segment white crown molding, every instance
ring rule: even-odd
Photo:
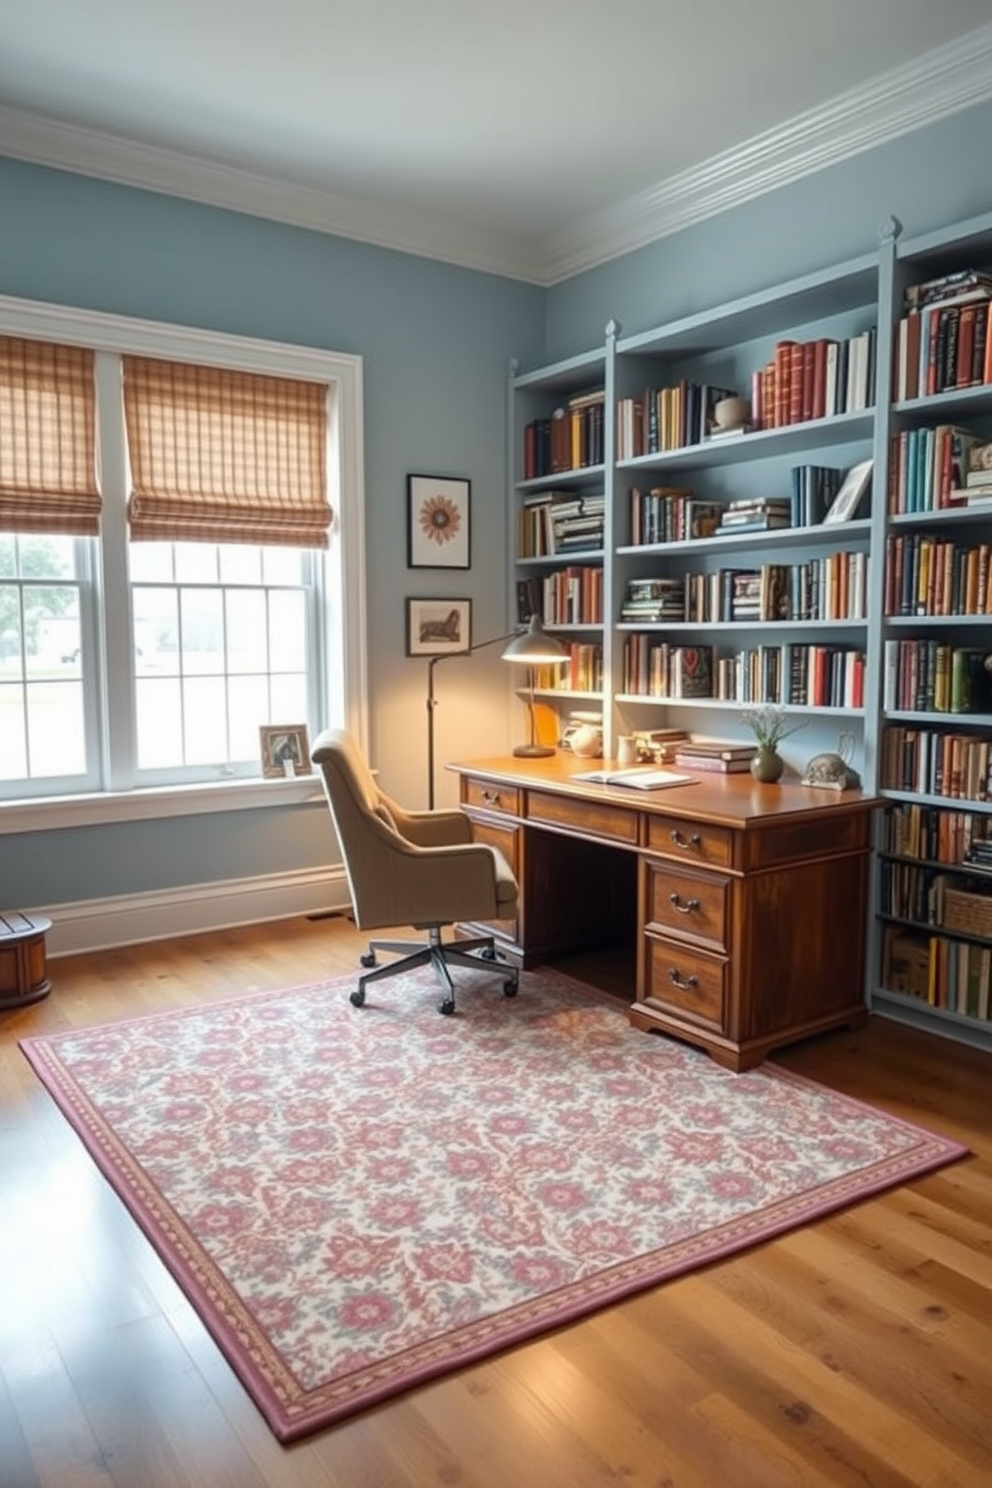
[[[506,277],[539,284],[544,276],[532,242],[497,233],[430,212],[381,203],[283,181],[231,165],[133,141],[0,105],[0,155],[169,195]]]
[[[992,24],[922,56],[789,121],[578,224],[542,241],[545,285],[555,284],[799,179],[924,127],[992,96]]]
[[[0,151],[11,157],[166,194],[548,287],[813,173],[933,123],[992,96],[992,27],[991,23],[918,58],[664,182],[538,242],[489,231],[429,213],[287,183],[240,168],[134,142],[0,106]]]

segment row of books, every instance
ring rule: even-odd
[[[755,569],[720,568],[713,571],[630,580],[620,616],[622,622],[647,624],[680,621],[695,623],[824,620],[863,620],[867,612],[867,555],[859,551],[841,550],[794,565],[767,564]]]
[[[913,533],[887,536],[883,603],[885,616],[992,615],[992,584],[990,580],[991,543],[973,543],[942,540],[931,534]]]
[[[753,648],[730,655],[721,655],[712,647],[691,648],[657,640],[647,635],[629,636],[624,648],[623,691],[630,695],[656,697],[709,697],[723,701],[859,708],[864,706],[865,656],[854,648],[805,644]],[[672,680],[674,667],[678,668],[678,682]],[[676,663],[675,653],[683,653]]]
[[[602,550],[604,544],[605,494],[576,496],[571,493],[549,492],[528,497],[521,502],[518,519],[517,551],[520,558],[554,557]]]
[[[965,800],[984,801],[990,799],[990,741],[989,736],[888,724],[882,732],[880,780],[882,788]]]
[[[817,338],[807,341],[784,339],[776,343],[772,358],[752,376],[752,426],[757,429],[774,428],[866,409],[874,403],[876,328],[872,328],[847,339]]]
[[[979,1020],[988,1020],[992,1014],[992,947],[886,924],[883,937],[881,979],[887,989],[920,999],[930,1005]]]
[[[933,427],[905,430],[893,436],[890,442],[887,506],[890,515],[946,509],[967,502],[969,489],[977,492],[992,480],[992,469],[985,468],[984,461],[992,457],[992,446],[983,436],[968,428],[950,424],[942,424]]]
[[[698,383],[689,379],[682,379],[675,384],[645,389],[638,395],[618,398],[616,408],[617,458],[622,461],[702,443],[713,430],[715,405],[726,398],[738,396],[734,389]]]
[[[992,382],[992,338],[988,321],[992,312],[992,289],[985,283],[962,293],[957,302],[937,301],[912,308],[899,321],[895,331],[892,388],[893,399],[897,402]]]
[[[568,661],[563,663],[537,665],[534,669],[534,688],[544,691],[561,691],[601,692],[603,684],[603,651],[601,645],[594,643],[565,641],[564,644],[568,653]]]
[[[603,464],[604,457],[604,417],[605,391],[599,389],[574,396],[547,416],[532,420],[524,426],[522,459],[523,479],[528,480]]]
[[[992,839],[986,835],[992,828],[992,819],[985,815],[910,802],[891,803],[879,816],[879,847],[881,851],[903,856],[931,860],[950,865],[962,864],[972,860],[977,864],[985,863],[992,869]]]
[[[881,913],[892,917],[911,920],[957,933],[986,936],[992,943],[992,881],[973,874],[948,873],[942,866],[906,862],[887,858],[881,861],[879,879]]]
[[[634,486],[629,490],[630,542],[636,546],[701,539],[711,536],[717,530],[722,509],[718,503],[697,499],[692,491],[679,487],[659,486],[646,491]]]
[[[851,647],[804,643],[778,647],[759,647],[719,659],[716,666],[716,696],[745,703],[782,703],[799,706],[864,708],[866,660],[864,652]]]
[[[517,622],[526,625],[532,615],[540,615],[545,625],[603,624],[603,571],[601,567],[569,565],[548,575],[529,575],[517,579]]]
[[[905,640],[887,639],[884,646],[883,675],[883,706],[887,710],[948,712],[953,714],[992,713],[992,652],[989,647],[980,648],[957,646],[934,638]]]

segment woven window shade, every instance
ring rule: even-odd
[[[96,476],[96,410],[93,351],[0,335],[0,530],[89,536],[98,532],[101,502]]]
[[[237,542],[326,548],[332,514],[326,495],[327,389],[321,384],[125,355],[123,359],[123,391],[132,483],[128,511],[131,540]]]

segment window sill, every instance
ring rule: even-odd
[[[84,795],[0,802],[0,835],[100,825],[112,823],[304,804],[323,798],[319,775],[311,775],[284,780],[262,780],[200,783],[193,785],[147,788],[124,792],[103,792]]]

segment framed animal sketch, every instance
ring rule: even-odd
[[[410,656],[435,656],[469,651],[471,646],[471,600],[443,598],[408,598],[406,602],[407,620],[406,654]]]

